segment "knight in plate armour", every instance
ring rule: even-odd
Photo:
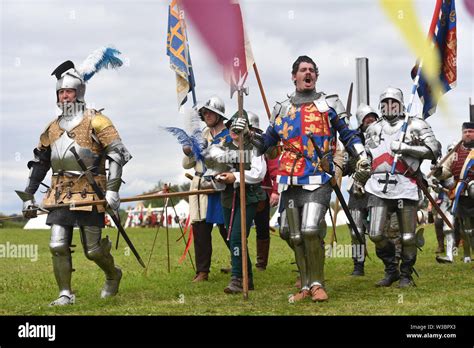
[[[49,306],[61,306],[75,303],[75,296],[71,286],[71,279],[73,268],[71,255],[73,228],[78,226],[85,256],[94,262],[103,270],[106,280],[101,292],[101,297],[106,298],[117,294],[123,271],[115,265],[111,252],[111,243],[108,237],[102,239],[101,230],[104,226],[105,216],[103,206],[74,206],[78,202],[98,200],[97,195],[70,149],[74,147],[82,160],[92,174],[96,183],[105,194],[105,198],[110,208],[117,212],[120,205],[119,191],[122,181],[122,168],[131,158],[111,120],[99,111],[87,108],[84,97],[87,81],[102,68],[122,66],[122,61],[114,55],[121,53],[114,49],[106,47],[93,52],[80,67],[76,67],[73,62],[67,61],[58,66],[52,73],[57,79],[56,88],[57,104],[61,111],[59,116],[50,122],[40,137],[39,145],[34,149],[34,159],[28,162],[30,173],[25,192],[31,195],[31,199],[24,202],[23,213],[26,218],[35,218],[38,210],[33,196],[51,168],[52,170],[51,184],[47,191],[43,200],[43,205],[70,204],[69,206],[49,210],[47,224],[51,226],[50,250],[52,255],[53,270],[59,290],[59,296]]]
[[[415,117],[409,117],[404,141],[400,143],[400,133],[404,124],[405,110],[402,91],[397,88],[389,87],[381,94],[379,106],[382,118],[368,127],[366,134],[366,150],[372,162],[372,173],[365,185],[365,190],[369,195],[368,204],[370,217],[369,232],[370,239],[375,243],[376,253],[385,265],[385,277],[375,285],[380,286],[388,286],[400,279],[399,287],[409,287],[414,285],[412,275],[417,255],[417,240],[416,231],[418,203],[422,198],[415,178],[424,159],[433,160],[438,158],[440,150],[440,144],[436,139],[429,124],[422,119]],[[402,241],[401,260],[400,267],[396,257],[394,244],[383,234],[387,219],[392,213],[396,213]],[[401,159],[397,163],[394,174],[390,174],[395,153],[401,154]]]

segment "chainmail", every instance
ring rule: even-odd
[[[321,93],[315,91],[317,90],[314,89],[310,91],[299,92],[301,91],[295,91],[295,92],[290,98],[291,103],[296,106],[299,106],[306,103],[309,103],[317,99],[321,96]]]

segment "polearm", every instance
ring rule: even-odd
[[[248,273],[247,250],[247,237],[246,214],[246,199],[245,172],[244,159],[246,158],[244,150],[244,135],[241,131],[238,138],[239,148],[239,161],[240,183],[239,189],[240,191],[240,201],[241,223],[241,246],[243,289],[243,296],[246,301],[248,299],[249,285]],[[237,91],[238,93],[238,118],[244,118],[243,111],[243,105],[244,93],[249,91],[243,87],[243,82],[239,83]],[[245,79],[240,80],[245,82]]]
[[[437,163],[435,168],[431,170],[429,174],[428,173],[427,178],[429,178],[435,173],[438,168],[442,166],[451,155],[454,154],[462,143],[462,140],[461,140],[453,147],[454,148],[450,151]]]
[[[332,246],[335,240],[336,244],[337,242],[336,228],[337,216],[339,212],[339,199],[337,196],[336,198],[334,210],[334,214],[332,216],[332,225],[333,233],[330,237],[329,240],[329,244]],[[351,114],[352,99],[353,87],[353,83],[352,81],[349,91],[346,106],[347,117],[350,118]],[[337,184],[340,189],[342,182],[342,174],[341,176],[337,178]]]
[[[164,210],[166,226],[166,233],[167,253],[167,268],[169,274],[170,272],[170,253],[169,234],[169,223],[167,211],[168,206],[169,202],[169,198],[166,198],[165,203]],[[170,182],[165,191],[166,192],[171,185]]]
[[[449,227],[452,230],[454,230],[454,227],[451,222],[447,217],[435,200],[431,195],[427,187],[424,183],[422,179],[421,175],[416,175],[416,180],[417,184],[428,199],[437,212],[443,220]]]
[[[416,93],[422,68],[423,63],[422,59],[419,64],[412,88],[410,99],[405,116],[404,122],[402,126],[400,135],[399,140],[399,145],[404,142],[408,125],[409,117]],[[432,38],[438,20],[441,7],[442,0],[437,0],[434,13],[432,19],[428,35],[428,39]],[[402,154],[395,153],[392,165],[391,172],[392,176],[395,172],[396,166]]]
[[[164,193],[143,194],[130,197],[121,198],[121,202],[123,203],[140,201],[144,201],[162,198],[185,197],[193,195],[210,194],[217,192],[213,189],[205,189],[203,190],[184,191],[162,194]],[[53,209],[66,208],[72,208],[81,207],[106,205],[108,201],[104,200],[96,200],[92,201],[87,201],[64,203],[48,205],[41,206],[41,209],[49,210]],[[17,190],[16,192],[23,201],[22,195],[25,193]],[[21,215],[13,217],[8,217],[8,219],[18,218],[22,216]],[[38,215],[44,215],[39,213]],[[48,212],[43,213],[47,214]]]

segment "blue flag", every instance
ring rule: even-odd
[[[440,83],[443,89],[443,94],[455,87],[457,78],[457,71],[456,67],[457,51],[456,22],[455,0],[443,0],[441,6],[440,15],[439,15],[433,39],[434,48],[439,56],[441,63],[439,77]],[[437,102],[433,97],[431,91],[431,87],[423,76],[423,70],[420,76],[419,83],[417,90],[418,94],[423,105],[423,118],[425,119],[432,115],[436,110]],[[418,66],[414,67],[411,74],[414,80]]]
[[[194,105],[196,104],[195,87],[195,81],[190,58],[189,49],[184,21],[181,17],[181,13],[176,0],[172,0],[169,6],[168,28],[167,41],[167,54],[170,58],[170,68],[175,71],[176,75],[177,86],[178,108],[187,101],[187,96],[190,91],[193,93],[193,99]]]

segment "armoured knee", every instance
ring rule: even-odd
[[[304,239],[314,239],[318,238],[323,239],[326,234],[326,230],[327,226],[325,222],[324,217],[327,207],[323,205],[318,203],[311,202],[305,204],[303,212],[303,218],[301,231]]]
[[[289,242],[290,238],[290,233],[287,219],[286,218],[286,214],[284,210],[283,213],[281,215],[281,224],[279,232],[281,238],[286,241]]]
[[[404,248],[409,247],[416,247],[416,234],[414,233],[404,233],[402,236],[402,244]]]
[[[311,240],[318,239],[323,240],[326,234],[327,226],[324,220],[317,226],[304,226],[302,229],[302,237],[306,240]]]
[[[112,244],[108,237],[101,239],[97,246],[90,248],[85,249],[85,254],[87,259],[95,261],[96,260],[101,259],[111,254],[110,253],[110,252]]]
[[[369,237],[372,242],[378,247],[383,247],[385,246],[387,242],[387,238],[384,236],[382,232],[379,233],[371,234],[370,233]]]
[[[290,239],[289,239],[291,244],[295,246],[298,246],[302,244],[303,242],[303,238],[301,233],[296,233],[294,234],[290,234]]]
[[[465,228],[464,233],[467,238],[472,238],[473,235],[474,237],[474,229],[466,229]]]
[[[67,256],[71,254],[71,252],[70,247],[68,243],[64,241],[65,242],[50,242],[49,246],[51,254],[54,256]]]

